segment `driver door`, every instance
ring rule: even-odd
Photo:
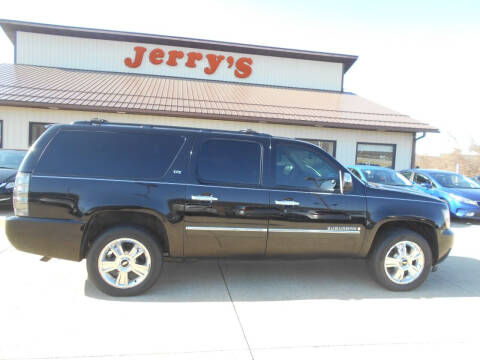
[[[365,233],[366,211],[366,203],[360,187],[354,188],[348,193],[343,193],[340,183],[340,167],[336,162],[318,148],[312,145],[280,140],[272,140],[272,146],[271,171],[273,179],[272,189],[270,193],[270,207],[272,211],[270,216],[268,229],[267,256],[288,255],[318,255],[322,254],[343,255],[354,255],[358,253],[361,247]]]

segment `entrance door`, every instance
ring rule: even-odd
[[[266,246],[269,203],[268,198],[268,190],[262,189],[262,166],[264,154],[264,150],[268,145],[266,139],[250,136],[243,140],[231,137],[214,137],[204,136],[198,140],[194,150],[191,169],[193,180],[196,184],[187,185],[185,215],[185,256],[216,256],[265,255]]]
[[[360,251],[365,233],[366,213],[366,205],[365,198],[359,189],[354,188],[345,194],[340,184],[340,167],[318,148],[306,144],[302,144],[286,141],[274,141],[272,160],[274,179],[273,188],[270,195],[270,204],[272,213],[269,224],[267,255],[318,255],[322,254],[349,255],[355,255]]]

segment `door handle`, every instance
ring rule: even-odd
[[[288,200],[275,200],[275,204],[277,205],[290,206],[296,206],[300,205],[300,203],[296,201]]]
[[[208,202],[216,201],[219,199],[211,195],[192,195],[191,198],[192,200],[205,201],[210,201]]]

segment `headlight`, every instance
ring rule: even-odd
[[[477,201],[471,200],[461,196],[453,194],[450,194],[450,195],[453,199],[462,203],[463,203],[471,205],[478,206],[478,205]]]
[[[8,189],[14,188],[15,184],[15,182],[10,182],[6,184],[5,188]]]

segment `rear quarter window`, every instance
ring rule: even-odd
[[[35,174],[46,175],[110,178],[156,180],[163,177],[177,155],[185,141],[185,137],[174,134],[136,133],[108,131],[63,130],[58,133],[45,150],[34,172]]]

